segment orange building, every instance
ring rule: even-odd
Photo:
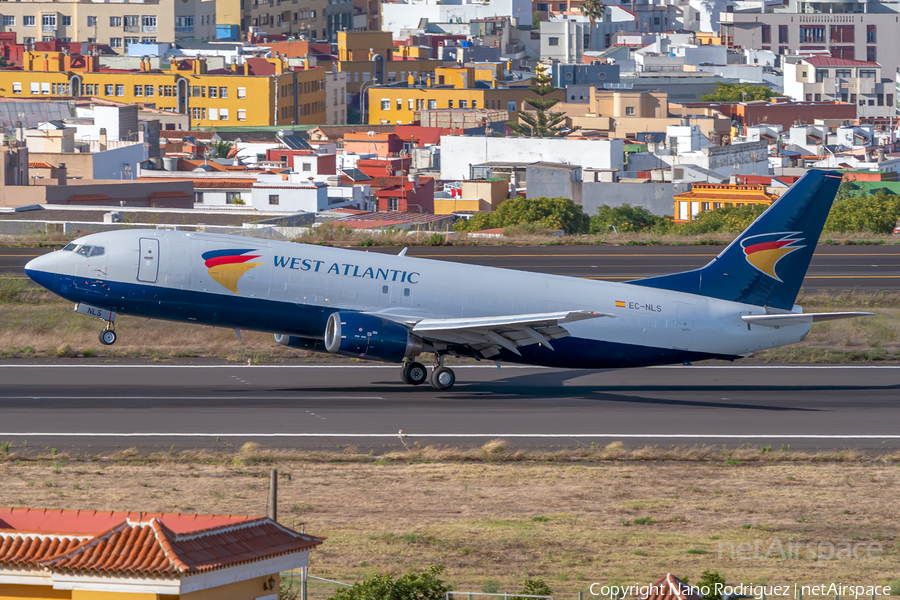
[[[702,212],[730,206],[739,206],[761,204],[767,206],[776,200],[779,196],[767,192],[764,185],[705,184],[704,184],[700,183],[693,185],[690,191],[674,196],[674,208],[675,222],[689,222]]]

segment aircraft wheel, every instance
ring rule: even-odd
[[[408,362],[404,368],[404,380],[409,384],[417,386],[425,383],[428,379],[428,372],[425,366],[418,362]]]
[[[431,379],[431,385],[437,390],[442,391],[451,389],[455,383],[455,374],[450,368],[444,367],[439,367],[432,372]]]
[[[110,329],[105,329],[99,333],[99,340],[101,344],[106,345],[113,345],[116,341],[117,337],[115,331]]]

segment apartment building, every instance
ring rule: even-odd
[[[523,100],[534,95],[526,84],[509,85],[501,79],[486,80],[478,77],[484,70],[471,67],[441,67],[435,69],[434,78],[428,77],[423,86],[411,74],[406,81],[389,85],[375,85],[366,90],[368,102],[363,113],[369,124],[410,124],[420,120],[420,112],[424,110],[445,109],[477,109],[504,110],[510,113],[509,117],[514,120],[516,111],[523,107]],[[547,97],[564,100],[565,90],[555,90]]]
[[[895,82],[890,79],[882,79],[882,66],[876,62],[862,61],[828,57],[812,57],[784,65],[784,87],[786,95],[798,101],[829,101],[849,103],[855,105],[857,118],[888,118],[896,116],[895,99]]]
[[[20,42],[27,44],[58,39],[67,42],[86,42],[90,44],[104,44],[123,55],[129,44],[138,43],[174,42],[189,39],[216,40],[216,0],[147,0],[123,2],[86,2],[78,0],[54,0],[50,2],[25,0],[0,4],[0,20],[3,32],[14,32]]]
[[[271,35],[304,36],[309,40],[319,40],[336,41],[338,32],[352,29],[354,8],[352,0],[243,0],[242,23],[242,30],[246,31],[249,26],[254,32]]]
[[[100,69],[98,57],[41,52],[25,52],[22,67],[0,69],[0,97],[58,99],[62,98],[95,97],[119,102],[139,104],[170,112],[189,115],[191,126],[261,126],[323,123],[326,119],[326,98],[325,71],[320,68],[290,69],[281,59],[250,58],[240,65],[232,64],[230,69],[208,69],[204,59],[172,60],[169,69],[151,69],[149,60],[143,61],[139,70]]]

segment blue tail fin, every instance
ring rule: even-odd
[[[841,181],[840,173],[824,171],[809,171],[758,218],[733,242],[705,267],[696,270],[633,281],[631,284],[701,295],[731,301],[790,310],[793,306]]]

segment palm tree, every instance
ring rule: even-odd
[[[209,147],[210,155],[209,153],[210,158],[227,158],[230,151],[233,145],[231,142],[223,141],[216,141]]]
[[[595,23],[598,19],[602,20],[605,13],[606,5],[600,0],[584,0],[580,8],[582,14],[589,18],[591,29],[593,30]]]

